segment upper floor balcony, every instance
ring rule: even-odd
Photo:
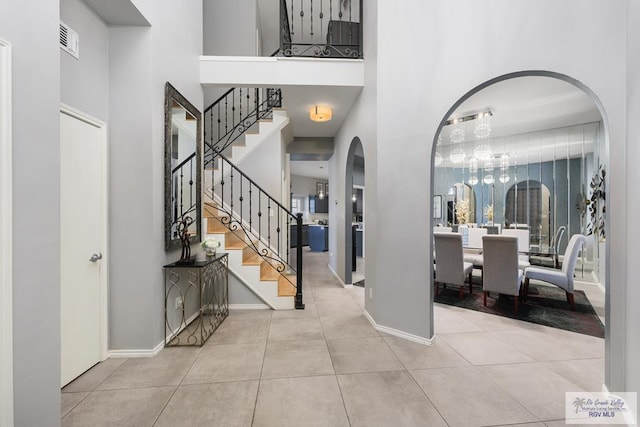
[[[363,0],[280,0],[280,48],[277,54],[281,56],[339,58],[359,59],[363,57],[362,40],[362,34]]]

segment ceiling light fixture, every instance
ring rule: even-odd
[[[330,107],[326,106],[315,105],[311,108],[310,113],[310,120],[317,122],[325,122],[331,120],[332,116],[332,111]]]
[[[443,162],[443,158],[440,152],[436,151],[434,158],[434,164],[436,167],[441,165]]]
[[[460,143],[464,142],[465,138],[465,131],[460,127],[456,127],[451,131],[450,135],[450,139],[452,143]]]
[[[474,157],[480,160],[484,161],[488,160],[491,156],[492,155],[492,151],[489,145],[484,144],[477,146],[474,150]]]
[[[478,111],[464,114],[458,117],[449,119],[445,122],[445,126],[453,124],[458,124],[464,122],[481,118],[484,118],[493,116],[493,112],[489,109],[485,109],[487,110]]]

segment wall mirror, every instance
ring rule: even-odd
[[[576,272],[580,279],[598,281],[603,270],[600,265],[603,259],[604,243],[600,236],[589,233],[590,213],[592,209],[590,184],[600,165],[605,165],[602,117],[589,95],[571,84],[555,78],[543,76],[525,76],[504,80],[486,87],[465,100],[450,116],[438,136],[434,161],[434,194],[447,194],[447,215],[443,218],[434,218],[434,225],[455,225],[455,204],[469,193],[475,194],[476,210],[470,213],[470,222],[482,226],[495,226],[530,230],[530,246],[545,249],[553,245],[558,254],[563,255],[570,236],[577,233],[588,235],[587,242],[581,254]],[[559,242],[554,242],[554,236],[565,227],[567,231]]]
[[[201,113],[168,82],[165,86],[165,193],[165,249],[169,250],[181,247],[181,241],[178,232],[178,225],[184,218],[190,218],[188,230],[190,243],[198,243],[201,239],[201,166],[202,149],[201,130]]]

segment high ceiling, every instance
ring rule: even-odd
[[[450,118],[455,118],[473,112],[491,110],[494,115],[490,118],[491,128],[490,137],[484,143],[489,143],[502,137],[601,121],[600,114],[591,98],[580,89],[562,80],[546,77],[531,76],[511,79],[500,82],[486,88],[475,94],[460,105]],[[293,136],[298,137],[306,136],[317,137],[334,137],[359,93],[360,89],[330,88],[285,88],[283,94],[286,108],[292,124]],[[292,173],[326,179],[328,170],[327,162],[292,162]],[[309,118],[309,109],[316,103],[330,105],[334,111],[333,119],[326,123],[313,123]],[[472,120],[462,124],[465,131],[465,141],[467,145],[480,144],[473,131],[477,120]],[[455,125],[448,125],[443,128],[441,137],[442,151],[447,156],[447,150],[451,148],[450,134]],[[506,153],[523,147],[504,147],[500,149]],[[324,175],[314,175],[320,173],[320,165]],[[553,147],[547,149],[553,154]]]

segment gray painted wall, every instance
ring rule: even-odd
[[[627,121],[626,168],[626,182],[637,183],[640,179],[640,170],[637,166],[640,161],[640,145],[636,143],[640,138],[640,124],[636,119],[640,114],[640,59],[637,54],[640,48],[640,29],[637,24],[640,20],[640,6],[639,2],[628,0],[627,5],[628,39],[629,44],[627,50],[627,82],[626,90],[627,112],[628,118],[634,118]],[[626,363],[624,367],[626,371],[624,388],[629,391],[640,391],[640,367],[637,361],[640,357],[640,335],[637,331],[636,325],[640,325],[640,312],[637,308],[637,302],[640,297],[640,289],[635,281],[627,280],[624,294],[627,316],[624,334]],[[623,249],[628,260],[637,260],[640,256],[640,247],[630,238],[624,247],[619,247],[618,256]],[[640,201],[638,197],[627,197],[626,202],[626,209],[629,218],[635,218],[640,210]],[[634,263],[630,262],[626,266],[626,278],[636,277],[637,272]],[[608,237],[607,241],[617,245],[622,246],[621,242]],[[622,348],[618,347],[613,350],[620,352]],[[615,262],[611,261],[611,266],[615,267]],[[610,271],[611,267],[607,266],[606,270]],[[609,206],[615,206],[610,201]],[[608,208],[609,213],[613,210]],[[612,250],[612,261],[614,255]]]
[[[257,4],[257,0],[236,0],[232,1],[222,0],[203,0],[204,42],[204,55],[225,56],[256,56]]]
[[[163,314],[162,266],[179,258],[178,252],[164,252],[164,166],[164,85],[167,80],[198,108],[202,110],[203,98],[199,80],[198,57],[202,50],[202,5],[197,3],[180,3],[165,0],[154,2],[152,13],[152,27],[109,27],[110,105],[110,170],[118,173],[110,173],[110,239],[109,350],[130,349],[150,350],[162,341],[164,333]],[[132,235],[145,237],[132,239]]]
[[[80,34],[80,60],[76,59],[64,51],[60,50],[61,83],[60,81],[61,98],[62,102],[87,114],[106,122],[108,121],[109,72],[108,61],[108,27],[82,0],[61,0],[60,5],[60,19]]]
[[[234,275],[230,271],[229,276],[229,304],[234,304],[238,305],[247,304],[263,304],[265,303],[261,300],[252,292]]]
[[[13,104],[13,303],[14,422],[16,426],[57,426],[60,422],[60,243],[59,140],[60,83],[59,6],[57,2],[45,2],[34,0],[2,2],[0,17],[0,37],[12,44],[13,80],[12,88]],[[38,241],[38,250],[34,250],[33,241]]]

